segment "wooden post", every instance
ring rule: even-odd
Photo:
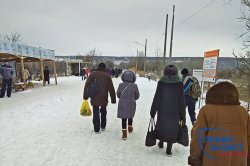
[[[25,58],[21,57],[21,67],[22,75],[22,79],[24,83],[25,85],[26,83],[26,81],[24,77],[24,64],[23,59]]]
[[[172,23],[171,35],[170,46],[170,50],[169,55],[170,61],[171,63],[172,53],[173,39],[173,35],[174,25],[174,15],[175,9],[175,5],[173,5],[173,10]]]
[[[68,78],[68,62],[66,62],[66,75]]]
[[[18,80],[17,80],[17,62],[15,62],[15,77],[16,79],[14,80],[13,81],[14,84],[17,83]]]
[[[138,48],[137,50],[136,63],[135,75],[137,73],[138,67],[138,56],[139,52],[138,54]]]
[[[81,62],[79,60],[79,75],[80,77],[81,67]]]
[[[146,61],[147,63],[146,58],[147,44],[147,38],[145,41],[145,56],[144,69],[144,78],[146,75]]]
[[[43,86],[45,86],[44,73],[43,61],[44,60],[40,59],[40,63],[41,73],[43,84]]]
[[[55,82],[56,86],[57,84],[57,79],[56,66],[56,62],[54,60],[54,70]]]
[[[164,62],[163,63],[165,68],[166,62],[166,51],[167,39],[167,35],[168,21],[168,13],[166,16],[166,20],[165,33],[164,46]]]

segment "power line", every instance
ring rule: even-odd
[[[175,26],[174,25],[175,28],[179,27],[188,21],[193,17],[198,14],[202,11],[208,7],[217,0],[213,0],[207,4],[200,9],[196,12],[194,13],[183,21]],[[162,35],[152,44],[149,44],[151,45],[147,48],[150,48],[157,44],[164,36]]]
[[[154,44],[151,44],[147,47],[150,48],[157,44],[164,36],[161,34],[161,36],[156,40],[154,40],[156,41],[152,43]]]
[[[210,5],[216,1],[217,0],[212,0],[212,1],[208,3],[208,4],[204,6],[196,12],[194,13],[183,21],[175,26],[175,28],[176,28],[182,25],[192,18],[194,16],[201,12],[203,10],[210,6]]]
[[[194,13],[183,21],[175,26],[173,27],[175,28],[179,27],[188,21],[193,17],[198,14],[202,11],[208,7],[217,0],[213,0],[201,8],[196,12]],[[154,45],[158,44],[158,42],[164,37],[163,34],[165,33],[161,34],[161,35],[154,43],[149,45],[148,48],[152,48]]]

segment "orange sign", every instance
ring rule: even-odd
[[[218,57],[219,55],[219,48],[218,50],[214,50],[210,51],[204,53],[204,57],[206,58],[211,57]]]
[[[217,64],[219,53],[219,49],[217,50],[208,51],[204,53],[203,70],[202,76],[204,81],[213,82],[215,82],[216,74]]]

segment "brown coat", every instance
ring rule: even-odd
[[[194,124],[191,135],[190,154],[188,163],[193,166],[245,166],[250,165],[247,155],[249,150],[250,140],[250,120],[248,112],[244,108],[239,105],[238,94],[237,88],[231,85],[233,84],[225,83],[219,83],[211,88],[207,93],[206,100],[206,105],[202,107],[198,115],[197,120]],[[225,143],[218,142],[218,140],[213,142],[205,141],[198,141],[200,140],[204,140],[205,135],[208,138],[216,138],[220,137],[233,138],[227,145],[234,145],[239,144],[243,145],[243,149],[239,153],[235,153],[236,151],[231,150],[227,151],[219,150],[211,150],[211,144],[216,145],[225,145]],[[210,128],[206,131],[198,131],[202,128]],[[239,152],[239,146],[237,146],[237,152]],[[204,152],[200,149],[204,147]],[[210,157],[209,159],[208,154]]]
[[[89,84],[92,80],[95,77],[98,84],[100,86],[101,92],[98,94],[92,99],[91,100],[91,105],[96,106],[107,106],[108,102],[108,92],[110,93],[111,101],[111,103],[116,103],[116,98],[115,91],[111,77],[105,72],[100,70],[98,70],[94,72],[94,77],[93,75],[93,71],[90,75],[85,84],[84,91],[84,99],[88,99],[87,92],[87,88]]]

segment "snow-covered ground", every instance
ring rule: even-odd
[[[189,147],[184,147],[178,144],[173,144],[173,157],[166,157],[165,149],[159,149],[158,146],[150,147],[145,146],[145,138],[150,117],[150,109],[157,83],[143,78],[137,78],[137,83],[141,94],[140,98],[137,102],[137,111],[134,120],[134,132],[128,135],[128,139],[124,142],[121,138],[121,120],[117,118],[117,104],[109,104],[107,108],[107,126],[105,131],[99,134],[95,134],[93,130],[92,117],[84,117],[80,116],[79,111],[82,101],[82,93],[85,81],[81,81],[80,77],[62,77],[58,79],[58,86],[54,85],[53,80],[51,80],[52,84],[43,88],[40,83],[35,84],[35,87],[25,91],[13,93],[11,98],[4,98],[0,99],[0,165],[3,166],[90,166],[136,166],[140,165],[147,166],[159,166],[163,165],[182,166],[187,165],[187,160],[189,153]],[[119,77],[112,80],[116,89],[121,81]],[[187,121],[190,131],[191,125],[189,119],[189,115],[187,115]]]

